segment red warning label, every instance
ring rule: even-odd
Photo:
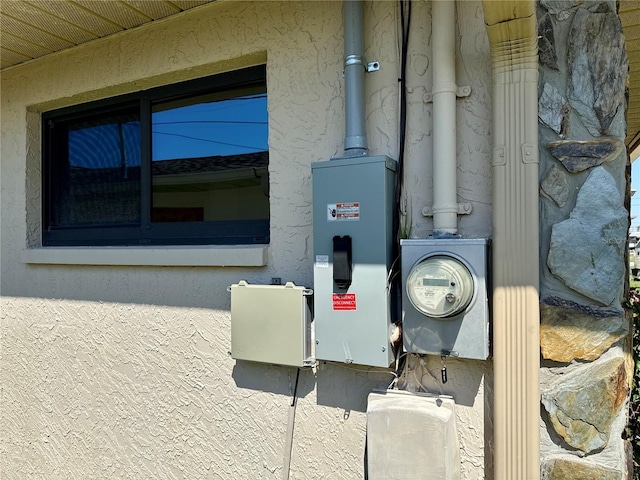
[[[333,293],[333,311],[343,311],[356,310],[356,294],[339,294]]]

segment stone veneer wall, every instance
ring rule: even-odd
[[[623,479],[629,475],[623,431],[627,420],[627,409],[632,367],[628,346],[630,316],[623,308],[627,270],[625,260],[629,215],[625,205],[627,154],[623,141],[625,136],[625,88],[628,66],[621,24],[617,15],[615,2],[541,0],[538,5],[539,53],[539,99],[541,266],[540,292],[541,300],[541,470],[543,479]]]

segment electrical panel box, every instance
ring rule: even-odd
[[[383,367],[388,367],[393,360],[389,339],[390,325],[390,298],[387,286],[389,270],[392,262],[392,218],[393,214],[396,162],[385,156],[369,156],[364,157],[337,159],[312,164],[313,196],[314,292],[314,317],[316,340],[316,359]]]
[[[442,239],[401,240],[402,270],[403,341],[405,350],[414,353],[477,359],[487,359],[489,355],[489,321],[488,276],[489,239],[470,239],[452,238]]]
[[[302,367],[315,363],[311,353],[311,317],[306,297],[312,294],[313,291],[289,282],[284,285],[251,285],[243,280],[229,288],[231,295],[231,356],[235,359]]]

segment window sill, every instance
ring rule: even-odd
[[[267,245],[217,246],[174,246],[152,247],[46,247],[26,249],[22,251],[22,262],[28,264],[90,265],[159,266],[264,266],[267,262]]]

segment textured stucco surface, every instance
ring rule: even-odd
[[[0,475],[4,479],[45,478],[189,478],[252,479],[281,478],[289,404],[295,380],[295,369],[242,362],[229,359],[230,327],[228,285],[242,279],[255,283],[269,283],[272,276],[312,287],[310,163],[343,154],[342,16],[340,2],[217,2],[179,16],[8,70],[2,73],[1,203],[1,345]],[[267,61],[268,72],[271,217],[271,238],[266,267],[156,267],[40,265],[22,263],[20,251],[38,244],[40,224],[40,111]],[[366,397],[372,388],[385,388],[393,378],[388,371],[323,363],[301,373],[291,468],[291,479],[357,479],[363,477]],[[458,101],[459,200],[472,203],[474,213],[461,219],[461,234],[478,237],[490,235],[490,62],[480,2],[460,2],[458,9],[458,85],[471,85],[472,95]],[[422,102],[431,85],[430,3],[415,2],[408,77],[407,198],[415,237],[429,235],[432,221],[421,216],[422,207],[431,205],[431,105]],[[415,373],[427,388],[456,396],[463,479],[491,478],[490,362],[450,361],[447,388],[434,384],[440,359],[431,359]],[[365,9],[367,60],[381,62],[381,71],[367,75],[367,126],[370,153],[398,157],[397,6],[394,2],[369,2]]]

